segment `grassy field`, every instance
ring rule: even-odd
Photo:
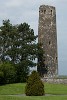
[[[67,85],[65,84],[66,85],[62,84],[47,84],[46,82],[45,87],[45,93],[50,94],[67,94]]]
[[[10,94],[8,95],[14,94],[12,95],[19,94],[24,94],[25,92],[25,85],[27,84],[23,83],[19,83],[15,84],[10,84],[2,86],[0,86],[0,95],[2,95],[7,94],[5,95]],[[62,84],[53,84],[45,83],[44,86],[46,95],[47,94],[67,94],[67,85],[65,84],[66,85]]]
[[[0,86],[0,100],[67,100],[67,96],[63,96],[63,94],[67,95],[67,85],[61,84],[51,84],[45,83],[44,87],[45,85],[45,93],[48,94],[54,94],[58,96],[35,96],[37,97],[33,96],[35,97],[31,96],[33,97],[29,96],[31,97],[25,96],[23,96],[19,94],[24,94],[25,92],[25,85],[27,84],[23,83],[19,83],[17,84],[10,84],[2,86]],[[17,95],[18,93],[18,97]]]
[[[0,100],[67,100],[67,96],[35,96],[37,97],[33,96],[35,97],[32,96],[28,97],[30,96],[23,97],[25,96],[0,96]]]
[[[27,84],[22,83],[19,83],[15,84],[10,84],[2,86],[0,86],[0,95],[4,94],[2,95],[7,94],[5,95],[9,94],[7,95],[14,94],[12,95],[19,94],[24,94],[25,90],[25,85]]]

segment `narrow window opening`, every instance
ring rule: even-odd
[[[57,61],[57,56],[56,59]]]
[[[51,44],[50,40],[49,42],[49,46]]]
[[[51,16],[52,14],[52,9],[51,11]]]
[[[46,10],[44,10],[44,15],[46,12]]]

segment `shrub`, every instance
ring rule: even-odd
[[[40,79],[39,74],[35,71],[34,70],[30,76],[29,76],[25,89],[25,94],[28,96],[40,96],[44,95],[44,85]]]
[[[4,62],[0,64],[0,81],[1,79],[0,83],[1,85],[4,84],[11,83],[15,82],[15,76],[16,74],[14,66],[9,62]]]
[[[0,73],[0,85],[4,84],[4,74],[1,70]]]

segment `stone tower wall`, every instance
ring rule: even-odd
[[[38,42],[41,43],[42,43],[42,47],[44,51],[44,59],[45,57],[44,62],[45,68],[46,66],[48,70],[47,73],[48,78],[49,76],[54,76],[58,74],[58,64],[57,49],[57,38],[56,23],[56,12],[55,7],[46,5],[47,6],[43,5],[41,7],[40,5],[39,12],[39,19],[38,34]],[[40,67],[40,70],[38,67],[38,71],[42,71]],[[44,70],[44,74],[45,76],[45,72]]]

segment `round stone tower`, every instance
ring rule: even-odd
[[[52,77],[52,76],[56,76],[58,73],[58,63],[57,48],[57,38],[56,23],[56,12],[55,7],[46,5],[41,5],[39,8],[39,19],[38,34],[38,42],[42,44],[41,47],[43,48],[44,52],[43,56],[44,60],[43,59],[44,65],[43,67],[37,67],[38,72],[45,76]],[[46,67],[47,71],[45,69]]]

